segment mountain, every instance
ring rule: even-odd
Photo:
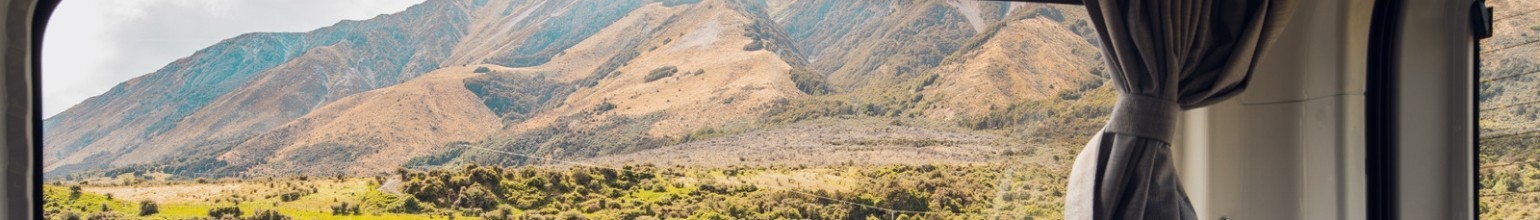
[[[361,21],[347,21],[305,33],[253,33],[226,40],[92,98],[45,121],[45,173],[50,177],[153,171],[184,175],[372,174],[394,170],[398,165],[431,166],[450,164],[539,164],[553,159],[622,158],[666,152],[705,152],[711,149],[759,146],[770,136],[799,135],[797,142],[820,143],[782,150],[806,153],[830,150],[828,135],[854,131],[869,140],[905,135],[872,133],[890,125],[916,137],[935,137],[920,144],[922,150],[960,150],[950,158],[931,158],[903,149],[869,148],[919,161],[959,161],[991,157],[1006,148],[1024,148],[1008,130],[982,130],[968,124],[1004,113],[996,107],[1032,102],[1100,106],[1109,95],[1095,71],[1099,59],[1084,20],[1060,6],[966,1],[678,0],[625,0],[533,1],[511,0],[430,0],[401,12]],[[887,143],[880,139],[852,143]]]
[[[1099,51],[1091,40],[1094,33],[1083,18],[1066,17],[1061,6],[1031,5],[1003,20],[991,25],[930,71],[936,76],[934,85],[925,87],[922,94],[929,97],[945,97],[945,100],[927,110],[927,115],[944,119],[983,115],[989,110],[1024,101],[1051,99],[1076,99],[1080,94],[1101,86]]]
[[[799,0],[787,5],[775,15],[799,45],[808,45],[805,55],[811,58],[814,69],[827,74],[831,84],[841,88],[857,87],[866,82],[907,79],[939,64],[942,59],[958,50],[963,42],[958,39],[968,39],[983,31],[987,24],[998,22],[1011,8],[1011,4],[956,0],[936,1],[869,1]]]

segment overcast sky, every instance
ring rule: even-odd
[[[424,0],[66,0],[61,3],[49,21],[44,40],[42,81],[44,117],[50,117],[88,98],[105,92],[118,83],[155,71],[174,60],[188,56],[197,50],[231,37],[250,32],[304,32],[334,24],[342,20],[363,20],[382,14],[398,12]]]

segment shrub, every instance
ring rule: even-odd
[[[745,45],[742,50],[749,51],[755,51],[762,50],[764,47],[762,42],[758,40],[757,40]]]
[[[145,200],[140,202],[139,216],[146,216],[155,214],[159,213],[158,206],[154,201]]]
[[[208,210],[208,216],[212,218],[237,217],[238,218],[244,214],[242,210],[238,207],[234,206],[228,206],[226,207],[218,207]]]
[[[827,84],[823,75],[814,71],[803,68],[794,68],[789,73],[791,79],[799,90],[811,95],[817,95],[828,94],[831,90]]]
[[[523,219],[524,216],[522,216],[514,212],[511,208],[504,206],[488,212],[484,213],[480,216],[482,219],[493,220],[502,220]]]
[[[575,210],[567,210],[569,211],[564,211],[558,214],[557,218],[555,219],[568,220],[586,220],[587,218],[582,215],[583,214]]]
[[[460,206],[466,208],[470,208],[487,209],[495,206],[498,200],[484,187],[479,184],[474,184],[464,188],[460,194]]]
[[[339,204],[337,204],[330,207],[333,215],[356,215],[361,214],[360,209],[360,204],[350,204],[346,202],[342,202]]]
[[[291,190],[291,191],[283,193],[279,195],[278,196],[281,202],[289,202],[297,200],[301,197],[305,195],[305,193],[300,191],[303,191],[301,190]]]
[[[78,185],[74,185],[69,187],[70,193],[70,198],[73,199],[79,198],[82,193],[81,190],[82,190],[80,186]]]
[[[600,112],[600,113],[609,111],[615,109],[617,106],[614,104],[607,101],[595,105],[594,110],[596,112]]]
[[[414,197],[409,196],[404,199],[400,205],[391,208],[390,211],[394,212],[403,213],[418,213],[423,211],[423,207],[421,203]]]
[[[678,71],[677,67],[673,66],[665,66],[653,70],[649,72],[649,74],[645,76],[645,82],[651,82],[660,79],[673,76]]]
[[[104,211],[102,212],[93,213],[87,216],[86,219],[91,220],[109,220],[126,219],[116,212]]]
[[[56,219],[69,220],[80,220],[83,218],[77,213],[68,211],[64,211],[64,212],[58,214]]]
[[[490,71],[491,70],[487,67],[486,67],[482,66],[484,67],[479,67],[475,69],[474,69],[473,73],[489,73]]]
[[[282,214],[277,211],[273,210],[259,210],[254,212],[252,216],[244,219],[251,220],[289,220],[294,218]]]

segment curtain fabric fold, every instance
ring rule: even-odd
[[[1178,115],[1183,110],[1206,106],[1237,95],[1245,89],[1259,57],[1292,15],[1294,0],[1085,0],[1084,3],[1099,34],[1110,77],[1120,96],[1105,128],[1093,137],[1077,157],[1069,181],[1065,211],[1066,219],[1196,219],[1195,213],[1177,177],[1170,150]]]

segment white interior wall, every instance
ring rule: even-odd
[[[1290,24],[1260,63],[1246,92],[1236,98],[1205,108],[1184,112],[1175,151],[1182,180],[1201,219],[1360,219],[1364,218],[1363,127],[1365,54],[1368,27],[1373,1],[1301,0]]]
[[[1474,219],[1473,148],[1474,128],[1472,90],[1474,44],[1469,11],[1472,0],[1405,0],[1405,10],[1402,24],[1398,75],[1396,79],[1397,139],[1397,213],[1402,219]]]

